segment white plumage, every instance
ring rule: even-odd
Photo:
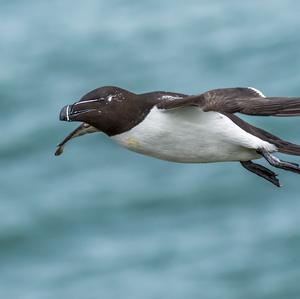
[[[199,163],[229,161],[246,161],[262,157],[256,153],[256,149],[264,149],[270,152],[276,151],[276,146],[257,137],[248,133],[238,126],[226,116],[217,112],[203,112],[200,108],[194,107],[187,107],[165,111],[154,107],[142,122],[128,131],[111,137],[114,140],[123,146],[133,151],[169,161],[187,163]]]

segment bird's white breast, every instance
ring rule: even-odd
[[[275,150],[274,145],[264,141],[246,132],[224,115],[216,112],[203,112],[200,108],[194,107],[188,107],[170,110],[160,110],[154,107],[142,122],[128,131],[111,137],[113,139],[124,147],[136,152],[162,159],[177,162],[192,163],[207,162],[230,161],[242,161],[254,159],[259,157],[255,150],[259,148],[265,148],[269,150]]]

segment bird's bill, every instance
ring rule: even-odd
[[[97,109],[93,107],[87,107],[87,105],[76,105],[80,103],[81,102],[79,102],[72,105],[67,105],[62,108],[60,112],[59,119],[62,121],[85,121],[91,117],[95,116],[96,113],[97,115]]]

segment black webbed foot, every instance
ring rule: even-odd
[[[281,185],[277,177],[277,174],[265,167],[261,165],[254,163],[251,161],[240,161],[241,165],[248,170],[269,181],[278,187],[281,187]]]
[[[274,156],[268,152],[266,151],[261,150],[257,152],[262,155],[268,162],[271,165],[277,168],[279,168],[296,173],[300,174],[300,168],[298,164],[296,163],[283,161]]]

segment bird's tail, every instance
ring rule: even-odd
[[[258,129],[260,133],[258,137],[259,137],[264,140],[275,145],[277,148],[279,152],[291,155],[295,155],[300,156],[300,145],[295,144],[282,139],[270,133],[259,128],[255,128]]]
[[[280,140],[280,142],[272,143],[275,144],[277,147],[279,152],[291,155],[295,155],[300,156],[300,145],[295,144],[288,142],[284,140]]]
[[[262,129],[252,125],[246,122],[235,115],[233,114],[224,114],[227,116],[234,122],[246,131],[251,134],[263,140],[275,145],[277,148],[279,152],[291,155],[295,155],[300,156],[300,145],[295,144],[282,139]]]

